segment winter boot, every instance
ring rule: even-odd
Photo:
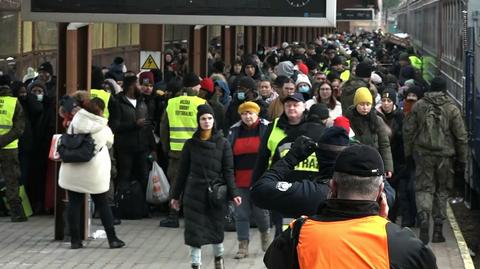
[[[224,262],[224,260],[222,256],[218,256],[220,257],[215,257],[215,269],[225,269]]]
[[[266,251],[271,243],[272,240],[270,231],[268,230],[266,231],[261,233],[261,247],[264,252]]]
[[[10,211],[11,217],[11,222],[24,222],[28,220],[28,219],[25,215],[22,205],[19,203],[16,204],[12,203]]]
[[[247,240],[242,240],[240,241],[239,242],[239,247],[238,251],[235,256],[234,258],[237,259],[242,259],[247,257],[248,255],[248,249],[249,241]]]
[[[443,224],[441,223],[435,223],[434,226],[433,234],[431,243],[441,243],[446,241],[444,235],[443,237],[443,232],[442,227],[443,229]]]
[[[179,227],[178,212],[172,209],[171,209],[168,217],[160,221],[160,225],[158,226],[162,227],[177,228]]]
[[[419,213],[418,219],[420,227],[419,239],[426,245],[428,244],[430,240],[429,235],[429,229],[430,225],[429,214],[425,212],[421,212],[423,213]]]
[[[191,267],[193,269],[200,269],[201,267],[201,266],[196,264],[192,264]]]
[[[115,231],[116,230],[112,227],[113,228],[107,228],[105,229],[109,245],[110,248],[121,248],[126,245],[125,244],[124,242],[117,238]]]

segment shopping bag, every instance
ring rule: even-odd
[[[22,205],[25,215],[25,216],[29,217],[32,216],[33,212],[25,189],[24,185],[20,185],[19,190],[19,196],[21,200]],[[4,202],[7,209],[10,210],[10,208],[9,206],[5,195],[3,195]],[[5,192],[6,188],[7,187],[2,187],[4,188],[0,189],[0,192]]]
[[[170,186],[166,176],[161,167],[156,163],[158,162],[153,162],[151,171],[150,172],[147,186],[146,197],[146,202],[154,204],[159,204],[168,201],[169,196]]]
[[[54,134],[52,137],[49,154],[49,159],[55,161],[61,161],[60,156],[58,152],[58,149],[59,139],[61,136],[61,134]]]

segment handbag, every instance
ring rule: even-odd
[[[60,140],[61,134],[54,134],[52,137],[49,153],[49,159],[53,161],[61,161],[60,154],[59,156],[58,149],[58,145]]]
[[[226,184],[220,181],[209,181],[208,192],[208,196],[209,202],[212,207],[219,208],[225,207],[227,203],[227,188]]]
[[[87,162],[91,160],[95,155],[95,144],[93,139],[90,133],[86,134],[73,134],[73,126],[72,128],[72,134],[65,133],[61,135],[58,145],[57,149],[61,160],[65,163],[76,163]]]

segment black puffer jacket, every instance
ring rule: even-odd
[[[146,124],[145,126],[141,127],[137,125],[137,120],[143,118],[149,120],[148,108],[141,96],[137,100],[136,108],[130,103],[124,93],[121,93],[116,96],[117,100],[116,111],[112,114],[111,127],[115,136],[114,146],[116,151],[125,152],[136,152],[153,150],[155,146],[152,130],[153,130],[153,124]]]
[[[212,208],[208,201],[208,181],[216,180],[225,182],[227,186],[229,199],[238,196],[234,181],[233,158],[231,147],[226,139],[222,136],[221,132],[215,133],[210,140],[203,141],[198,138],[198,130],[192,139],[187,140],[183,147],[178,176],[172,194],[173,199],[179,199],[183,192],[183,205],[185,221],[185,244],[197,248],[203,245],[223,243],[224,237],[224,217],[226,214],[226,209],[227,201],[223,208]]]

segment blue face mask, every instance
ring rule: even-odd
[[[310,89],[310,87],[305,85],[299,87],[299,92],[302,93],[309,93]]]
[[[241,101],[245,100],[246,96],[245,97],[245,92],[237,92],[237,98],[240,102]]]

